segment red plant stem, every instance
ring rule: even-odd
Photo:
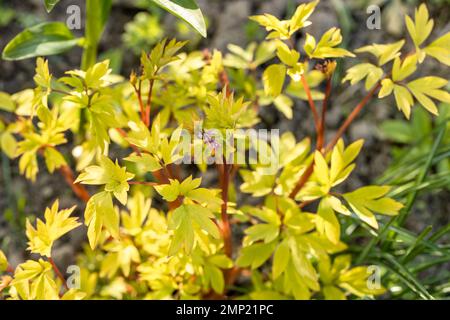
[[[230,223],[227,211],[228,201],[228,195],[230,172],[231,166],[227,164],[224,157],[224,164],[220,167],[222,167],[222,177],[221,181],[222,195],[222,199],[223,201],[221,209],[221,228],[222,234],[224,241],[224,250],[226,255],[231,258],[232,256],[232,239]]]
[[[314,161],[312,161],[300,178],[298,182],[295,186],[293,190],[291,192],[289,196],[291,199],[295,199],[295,198],[298,193],[303,187],[306,183],[311,175],[312,175],[314,167]]]
[[[14,273],[14,268],[12,266],[8,265],[6,269],[6,272],[10,273]]]
[[[139,83],[137,88],[134,84],[133,87],[134,89],[137,97],[138,99],[140,110],[141,119],[145,124],[146,122],[146,120],[144,106],[142,98],[141,89],[141,80],[139,80]],[[147,123],[146,125],[148,125]]]
[[[304,75],[303,76],[302,74],[301,79],[305,92],[307,95],[310,108],[313,114],[316,129],[318,132],[319,126],[319,116],[313,100],[311,92],[308,84]]]
[[[49,258],[48,260],[52,266],[54,271],[59,279],[61,280],[66,290],[69,290],[68,286],[64,277],[57,266],[52,258]]]
[[[315,201],[317,200],[315,199],[316,200],[311,200],[305,201],[299,204],[298,207],[301,209],[310,204],[314,202]]]
[[[345,121],[338,130],[333,139],[329,142],[325,148],[325,153],[329,152],[335,145],[345,132],[347,129],[357,116],[365,105],[368,103],[375,93],[380,87],[382,82],[378,82],[367,94],[361,101],[353,110],[349,115]]]
[[[224,70],[222,70],[219,75],[219,77],[222,88],[226,88],[226,95],[228,98],[231,94],[231,92],[229,84],[229,78],[227,72]]]
[[[321,119],[319,125],[319,133],[318,135],[316,149],[320,151],[322,149],[325,139],[325,125],[327,109],[328,102],[331,91],[331,77],[327,79],[327,80],[325,92],[325,97],[324,97],[322,106]]]
[[[150,126],[151,122],[151,109],[152,99],[152,95],[154,84],[154,79],[151,79],[149,85],[149,91],[147,100],[146,109],[145,116],[146,114],[145,121],[146,126]]]
[[[131,185],[138,185],[153,186],[157,186],[161,184],[154,182],[147,182],[143,181],[145,182],[139,181],[128,181],[128,184]]]
[[[355,108],[350,114],[342,125],[338,130],[336,134],[330,143],[328,143],[324,150],[325,154],[329,152],[335,145],[339,139],[345,132],[346,130],[356,117],[364,106],[367,104],[381,85],[381,82],[378,82],[368,93]],[[292,191],[289,196],[290,198],[294,199],[297,194],[303,187],[306,183],[313,172],[314,166],[314,160],[308,167],[300,178],[300,179]]]
[[[127,136],[127,132],[126,132],[121,128],[116,128],[116,131],[124,138],[128,137]],[[141,155],[141,152],[137,146],[133,144],[130,144],[130,146],[137,155]]]
[[[62,165],[59,169],[60,172],[63,176],[66,182],[71,188],[78,198],[87,203],[89,201],[90,197],[90,196],[87,190],[83,185],[79,184],[75,184],[75,179],[74,174],[71,168],[67,165]]]

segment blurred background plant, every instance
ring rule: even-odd
[[[379,233],[350,222],[342,228],[344,241],[353,244],[350,250],[358,257],[357,263],[371,263],[383,266],[383,280],[390,289],[390,296],[398,298],[444,298],[450,295],[450,241],[449,237],[450,147],[449,104],[439,105],[440,115],[435,118],[421,108],[414,106],[410,122],[404,119],[383,102],[376,102],[370,112],[363,113],[347,136],[352,139],[366,138],[366,156],[359,160],[357,177],[344,187],[349,188],[372,181],[395,186],[392,196],[403,200],[407,205],[401,216],[400,225],[389,219],[382,220],[383,227]],[[111,14],[114,22],[106,25],[107,31],[99,45],[100,51],[99,59],[109,58],[114,72],[126,74],[136,65],[141,51],[147,51],[163,38],[167,36],[190,40],[189,49],[208,48],[227,49],[224,59],[232,89],[248,97],[259,95],[256,80],[267,60],[275,55],[269,41],[257,46],[266,33],[254,22],[246,19],[248,15],[264,12],[286,17],[291,15],[300,1],[290,0],[257,1],[198,1],[205,14],[210,38],[205,40],[184,22],[174,19],[165,11],[155,6],[151,0],[125,1],[114,1]],[[321,2],[311,33],[317,34],[335,24],[341,26],[344,40],[343,47],[355,48],[368,43],[394,40],[404,32],[403,15],[422,2],[417,0],[353,1],[331,0]],[[71,193],[62,191],[60,179],[45,176],[29,187],[16,170],[17,164],[2,153],[2,167],[0,179],[0,249],[11,252],[22,252],[26,245],[23,230],[26,217],[41,213],[50,200],[60,196],[67,205],[77,202]],[[273,101],[267,98],[261,100],[259,113],[264,125],[292,132],[299,138],[311,132],[311,128],[298,126],[301,121],[309,121],[306,104],[285,94]],[[18,4],[13,7],[10,2],[0,0],[0,15],[1,49],[22,29],[47,20],[39,1]],[[0,89],[11,93],[30,86],[34,72],[34,63],[1,61]],[[332,103],[332,113],[326,123],[335,128],[340,120],[338,111],[350,111],[359,94],[357,86],[344,89],[339,87],[344,74],[341,64],[332,82],[339,94]],[[426,2],[438,28],[435,33],[442,35],[450,30],[448,0],[431,0]],[[366,9],[369,4],[378,4],[382,10],[382,31],[365,29]],[[70,53],[49,58],[57,73],[77,66],[79,56]],[[85,249],[85,253],[80,259],[86,268],[101,272],[100,254]],[[127,291],[126,284],[120,279],[106,287],[102,295],[106,297]],[[430,62],[429,71],[448,77],[447,72]],[[79,251],[80,235],[66,240],[69,245]],[[64,22],[65,12],[56,10],[51,16]],[[263,286],[256,272],[253,281],[255,286]],[[205,184],[215,179],[205,174]],[[18,255],[12,261],[21,261],[26,257]],[[263,106],[274,104],[278,111]],[[44,191],[39,199],[35,195],[36,191]],[[242,203],[249,198],[238,198]],[[286,120],[293,118],[292,125]],[[378,139],[372,137],[378,132]]]

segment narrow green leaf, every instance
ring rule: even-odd
[[[413,249],[414,251],[417,247],[421,246],[422,242],[424,239],[428,234],[428,233],[432,231],[432,227],[433,226],[429,225],[421,232],[414,242],[407,250],[403,257],[402,257],[400,261],[403,265],[404,264],[409,261],[415,256],[412,255]]]
[[[382,254],[383,258],[391,264],[392,268],[397,271],[397,274],[401,274],[404,278],[404,279],[408,281],[410,288],[416,291],[423,299],[430,300],[434,300],[434,298],[418,280],[414,276],[411,272],[395,259],[392,255],[388,254]]]
[[[44,0],[44,4],[46,9],[48,13],[50,13],[57,3],[61,1],[59,0]]]
[[[8,43],[3,52],[2,57],[6,60],[20,60],[40,56],[45,56],[57,54],[64,52],[77,45],[79,40],[74,38],[72,33],[63,22],[50,22],[48,23],[42,23],[26,29],[20,33]]]
[[[172,14],[184,20],[190,25],[199,33],[204,37],[208,36],[207,35],[206,26],[202,13],[195,0],[151,0],[158,5]]]

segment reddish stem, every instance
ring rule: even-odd
[[[141,120],[148,126],[147,122],[146,124],[146,119],[144,107],[142,96],[141,91],[142,93],[141,86],[141,80],[139,80],[139,84],[138,87],[137,87],[133,85],[133,87],[137,96],[139,104],[141,117]]]
[[[325,147],[324,152],[325,154],[329,152],[335,145],[339,139],[343,134],[359,113],[363,107],[367,104],[381,85],[381,82],[378,82],[368,93],[349,115],[346,120],[338,130],[336,134],[330,143]],[[290,198],[294,199],[297,194],[303,187],[306,183],[313,172],[314,164],[314,160],[308,167],[290,194]]]
[[[343,135],[347,129],[357,116],[365,105],[368,103],[375,93],[380,87],[382,82],[378,82],[367,94],[349,115],[345,121],[338,130],[333,139],[326,145],[325,150],[326,154],[328,152],[334,147],[337,142]]]
[[[116,128],[116,131],[124,138],[128,137],[127,136],[127,132],[120,128]],[[130,146],[137,155],[141,155],[141,152],[137,146],[133,144],[130,144]]]
[[[157,186],[161,184],[154,182],[147,182],[143,181],[145,182],[139,181],[129,181],[128,184],[131,185],[138,185],[153,186]]]
[[[68,286],[64,277],[57,266],[52,258],[49,258],[48,260],[52,266],[54,271],[57,276],[62,282],[66,290],[69,290]]]
[[[314,161],[312,161],[300,178],[298,182],[292,191],[289,196],[291,199],[295,199],[295,198],[297,194],[303,187],[306,183],[311,175],[312,175],[314,167]]]
[[[319,126],[319,132],[317,140],[317,144],[316,149],[320,151],[322,149],[325,139],[325,125],[327,109],[328,102],[331,91],[331,78],[328,78],[327,81],[326,85],[325,96],[323,100],[321,118]]]
[[[232,256],[232,240],[231,229],[228,215],[227,211],[228,199],[228,195],[230,172],[231,166],[227,164],[224,157],[224,164],[220,167],[222,167],[222,177],[221,181],[222,193],[222,199],[223,201],[221,209],[221,229],[224,241],[224,250],[226,255],[231,258]]]
[[[63,176],[66,182],[71,188],[78,198],[85,202],[89,202],[90,196],[86,188],[82,185],[77,183],[75,185],[75,179],[74,174],[71,168],[67,165],[64,165],[59,168],[60,172]]]
[[[148,81],[150,81],[149,88],[149,90],[146,107],[145,118],[145,122],[146,126],[150,126],[151,122],[151,112],[152,94],[154,85],[154,81],[153,79]],[[157,70],[156,72],[158,72]]]
[[[316,129],[318,132],[319,126],[319,116],[313,100],[311,92],[308,84],[304,75],[303,76],[302,74],[301,79],[305,92],[307,95],[310,108],[313,114]]]

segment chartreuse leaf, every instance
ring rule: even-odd
[[[300,57],[300,53],[294,49],[290,49],[283,41],[277,40],[277,55],[281,62],[287,66],[287,73],[293,80],[298,82],[301,78],[304,73],[306,68],[305,63],[298,62]],[[268,73],[267,76],[267,80],[270,81],[270,77],[276,75]],[[266,94],[270,94],[266,89]],[[280,70],[281,73],[281,67]],[[281,85],[282,88],[282,82]]]
[[[450,31],[443,36],[439,38],[434,41],[429,45],[423,49],[425,53],[433,57],[442,63],[448,66],[450,66]]]
[[[122,238],[118,240],[109,242],[104,244],[103,249],[107,251],[108,253],[102,262],[100,270],[100,274],[103,278],[105,276],[111,278],[115,275],[118,269],[120,268],[123,274],[128,277],[130,275],[131,267],[132,263],[141,263],[140,255],[138,250],[131,239]]]
[[[151,133],[143,122],[135,123],[129,123],[131,130],[126,139],[129,143],[139,147],[144,151],[149,152],[138,155],[134,153],[127,158],[125,160],[137,163],[143,166],[143,168],[153,172],[159,169],[164,165],[170,164],[179,160],[184,156],[181,154],[183,148],[180,149],[182,128],[180,127],[174,130],[169,140],[166,134],[161,133],[160,122],[160,118],[158,115],[153,122]]]
[[[175,255],[182,247],[188,255],[190,254],[194,246],[195,240],[195,233],[203,231],[217,239],[220,238],[220,233],[217,225],[213,222],[214,216],[212,212],[207,208],[193,204],[184,204],[174,210],[174,211],[169,222],[169,230],[174,230],[174,235],[169,250],[169,255]]]
[[[263,78],[264,90],[266,94],[273,97],[277,97],[281,93],[283,86],[287,70],[285,66],[281,64],[274,64],[265,69],[263,74]]]
[[[273,103],[278,110],[288,119],[292,119],[293,117],[293,110],[294,102],[291,98],[286,95],[282,94],[278,95],[273,101]]]
[[[333,187],[343,182],[355,168],[355,164],[352,163],[361,150],[363,144],[363,140],[359,140],[353,143],[346,148],[342,139],[341,138],[333,149],[331,157],[330,167],[321,152],[316,151],[314,155],[314,167],[313,180],[306,183],[305,187],[298,194],[296,198],[298,200],[306,201],[315,199],[327,195],[331,189]]]
[[[269,243],[256,243],[246,247],[242,248],[241,253],[239,257],[236,262],[237,265],[243,267],[251,266],[252,269],[256,269],[269,259],[273,253],[276,246],[277,240]]]
[[[437,107],[431,98],[444,102],[450,102],[450,95],[445,91],[440,89],[447,84],[447,80],[439,77],[430,76],[417,79],[409,82],[406,86],[394,83],[391,79],[383,79],[379,97],[381,98],[390,95],[393,91],[398,109],[402,111],[407,119],[410,119],[411,109],[414,103],[413,95],[421,105],[431,113],[437,115],[438,111]],[[397,68],[395,72],[397,80],[398,79],[411,73],[414,68],[411,66],[409,70],[405,69],[402,70],[403,66]]]
[[[100,239],[102,232],[102,228],[105,228],[114,238],[118,238],[119,234],[119,213],[115,210],[110,192],[104,191],[92,196],[87,203],[85,211],[85,223],[88,227],[88,231],[87,233],[90,246],[93,250],[96,247]]]
[[[279,244],[275,250],[273,260],[272,271],[272,275],[273,279],[277,279],[285,270],[289,262],[290,258],[290,254],[288,242],[286,239]]]
[[[3,51],[2,57],[6,60],[20,60],[40,56],[45,56],[63,53],[78,44],[79,39],[75,39],[72,33],[63,22],[46,22],[26,29],[20,33],[7,44]]]
[[[325,33],[317,44],[314,37],[307,33],[304,48],[305,51],[310,58],[315,58],[322,59],[329,58],[350,57],[354,57],[355,55],[347,50],[340,48],[336,48],[342,41],[342,37],[340,29],[333,27]]]
[[[4,131],[6,132],[0,132],[0,150],[4,152],[8,157],[12,159],[16,156],[17,146],[17,142],[13,135],[8,131]]]
[[[70,301],[77,300],[81,300],[85,298],[87,294],[83,292],[79,291],[75,289],[71,289],[67,291],[66,291],[61,298],[61,300],[72,300]]]
[[[152,172],[160,170],[162,167],[158,160],[153,156],[147,153],[143,153],[139,154],[134,153],[129,156],[125,158],[124,159],[124,160],[135,163],[142,167],[144,171],[148,172]]]
[[[273,41],[264,41],[257,45],[255,41],[251,43],[245,49],[233,44],[229,44],[227,47],[230,52],[225,57],[223,60],[223,64],[228,67],[240,69],[249,69],[253,70],[262,64],[274,57],[274,53],[276,46]]]
[[[55,241],[65,234],[79,226],[78,218],[74,217],[70,217],[71,213],[74,211],[75,207],[69,209],[59,210],[59,203],[57,199],[54,203],[51,208],[47,208],[45,211],[45,222],[37,218],[37,225],[36,230],[27,218],[26,233],[28,240],[28,249],[33,253],[37,253],[43,256],[50,257],[51,255],[51,251],[54,241]]]
[[[289,22],[290,32],[292,34],[296,31],[302,28],[309,26],[311,22],[307,20],[311,15],[314,12],[315,8],[319,2],[318,0],[314,1],[312,1],[308,3],[304,3],[299,5],[291,18]]]
[[[353,294],[359,297],[378,295],[382,294],[387,290],[381,286],[374,288],[367,285],[368,279],[371,275],[368,269],[368,267],[362,266],[351,268],[351,255],[338,255],[334,260],[332,264],[331,264],[329,256],[322,256],[319,262],[319,269],[320,279],[324,286],[323,291],[326,300],[343,300],[347,299],[346,295]]]
[[[323,235],[327,238],[334,244],[339,243],[340,237],[340,225],[338,220],[335,214],[333,209],[328,201],[328,198],[323,198],[319,204],[317,215],[315,220],[316,224],[316,228],[319,234]]]
[[[373,213],[378,213],[386,215],[395,216],[403,206],[402,204],[390,198],[385,196],[391,188],[387,186],[367,186],[348,193],[343,194],[343,197],[347,202],[359,218],[377,230],[378,224]]]
[[[406,40],[401,40],[395,43],[387,44],[374,44],[362,47],[354,51],[358,53],[367,52],[372,54],[378,58],[378,62],[379,66],[381,66],[390,61],[396,57],[400,56],[400,50],[403,46]]]
[[[365,86],[366,90],[370,90],[381,78],[383,74],[383,70],[380,68],[370,63],[362,63],[354,66],[347,70],[347,74],[341,82],[350,81],[351,86],[357,83],[366,77]]]
[[[14,101],[11,96],[7,93],[3,92],[0,92],[0,110],[8,111],[9,112],[13,112],[16,108]]]
[[[60,2],[60,0],[44,0],[44,4],[46,8],[47,12],[51,12],[58,2]]]
[[[68,76],[60,78],[59,81],[73,88],[73,92],[69,95],[64,96],[64,100],[81,109],[86,108],[89,121],[89,131],[92,136],[95,143],[103,151],[110,142],[110,138],[108,132],[109,128],[116,128],[121,127],[114,107],[115,101],[113,95],[105,88],[111,84],[109,60],[106,60],[93,65],[85,71],[77,70],[65,72]]]
[[[240,173],[244,182],[240,185],[240,190],[245,193],[251,193],[255,197],[260,197],[270,193],[273,189],[274,184],[276,179],[276,175],[270,175],[264,174],[263,168],[258,168],[254,171],[246,170],[240,170]]]
[[[173,38],[170,42],[166,39],[161,40],[163,41],[157,43],[156,45],[149,54],[143,53],[141,56],[141,62],[143,70],[143,79],[147,79],[149,80],[154,79],[159,71],[165,66],[170,63],[179,59],[177,55],[178,51],[188,42],[184,41],[177,41]]]
[[[400,58],[399,57],[395,57],[392,69],[392,80],[395,81],[402,81],[416,71],[417,67],[417,56],[418,55],[414,54],[407,57],[401,62]]]
[[[282,40],[286,40],[290,38],[289,25],[284,21],[279,20],[278,18],[270,14],[265,13],[264,15],[251,16],[250,19],[256,22],[262,26],[266,28],[266,30],[270,32],[265,39],[274,39],[278,38]]]
[[[434,102],[430,98],[430,97],[440,101],[450,103],[450,94],[446,91],[439,89],[447,85],[448,80],[439,77],[431,76],[427,77],[423,77],[410,82],[407,85],[408,88],[421,105],[431,113],[436,115],[438,114],[438,110]]]
[[[175,179],[176,180],[171,179],[173,180],[169,180],[170,184],[158,185],[160,186],[155,186],[156,191],[162,196],[165,201],[167,201],[171,202],[175,200],[179,197],[180,193],[180,183],[179,181]]]
[[[300,53],[294,49],[290,49],[285,43],[281,41],[277,41],[277,49],[276,53],[278,58],[285,64],[292,67],[297,63],[300,57]]]
[[[33,300],[55,300],[59,298],[57,286],[53,276],[52,267],[50,263],[39,258],[39,261],[29,260],[19,265],[16,269],[13,280],[10,285],[16,289],[22,299]]]
[[[280,232],[280,228],[281,222],[279,217],[277,213],[269,208],[263,207],[262,209],[254,208],[242,208],[250,214],[267,223],[256,224],[250,227],[245,230],[246,237],[244,240],[244,245],[253,243],[261,240],[265,243],[271,242],[277,238]]]
[[[226,129],[233,129],[248,126],[248,122],[253,123],[257,122],[257,115],[250,107],[250,102],[244,100],[243,96],[237,99],[236,100],[233,93],[228,95],[225,88],[218,94],[211,94],[207,96],[208,107],[204,109],[206,119],[205,120],[205,128],[217,130]],[[214,140],[215,143],[222,143],[220,137]]]
[[[421,44],[428,38],[432,31],[434,23],[433,19],[429,19],[429,14],[426,6],[424,3],[419,6],[420,7],[415,9],[415,22],[406,14],[405,19],[406,26],[411,37],[417,49],[418,49]],[[419,58],[420,62],[423,62],[423,57]]]
[[[67,164],[63,156],[59,151],[54,148],[46,148],[44,151],[44,156],[46,165],[49,173],[52,173],[57,169]]]
[[[207,35],[206,26],[202,13],[195,0],[151,0],[164,9],[187,22],[190,25],[199,33],[204,37],[208,36]]]
[[[121,167],[118,162],[114,163],[107,156],[101,156],[99,160],[99,165],[88,166],[78,177],[75,183],[78,183],[94,185],[105,185],[104,191],[113,193],[117,200],[118,200],[125,205],[127,201],[127,193],[129,189],[129,185],[127,181],[133,178],[134,175],[126,171],[126,167]]]
[[[0,252],[0,272],[4,272],[8,267],[8,261],[3,251],[1,249]]]
[[[36,67],[35,71],[36,73],[33,79],[37,86],[36,90],[35,88],[34,103],[38,106],[42,105],[48,108],[48,97],[51,92],[51,82],[52,76],[49,71],[48,61],[44,60],[43,58],[39,57],[36,62]]]
[[[411,93],[404,87],[400,85],[394,85],[393,88],[395,98],[398,109],[402,111],[407,119],[409,119],[410,118],[411,108],[414,102]]]
[[[212,209],[215,208],[219,208],[223,201],[217,196],[218,192],[213,189],[199,188],[201,182],[201,178],[193,179],[192,180],[192,176],[190,176],[180,183],[177,179],[169,179],[169,184],[164,184],[155,186],[156,191],[163,197],[163,199],[169,202],[175,201],[179,197],[184,197],[191,200],[201,204],[205,204]]]
[[[280,20],[274,16],[270,14],[259,15],[255,16],[251,16],[250,18],[258,23],[262,26],[266,28],[266,30],[270,32],[266,38],[269,39],[277,39],[286,40],[290,38],[295,32],[302,28],[309,26],[311,22],[307,20],[313,12],[319,1],[313,1],[306,4],[302,4],[298,6],[292,17],[288,20]]]

